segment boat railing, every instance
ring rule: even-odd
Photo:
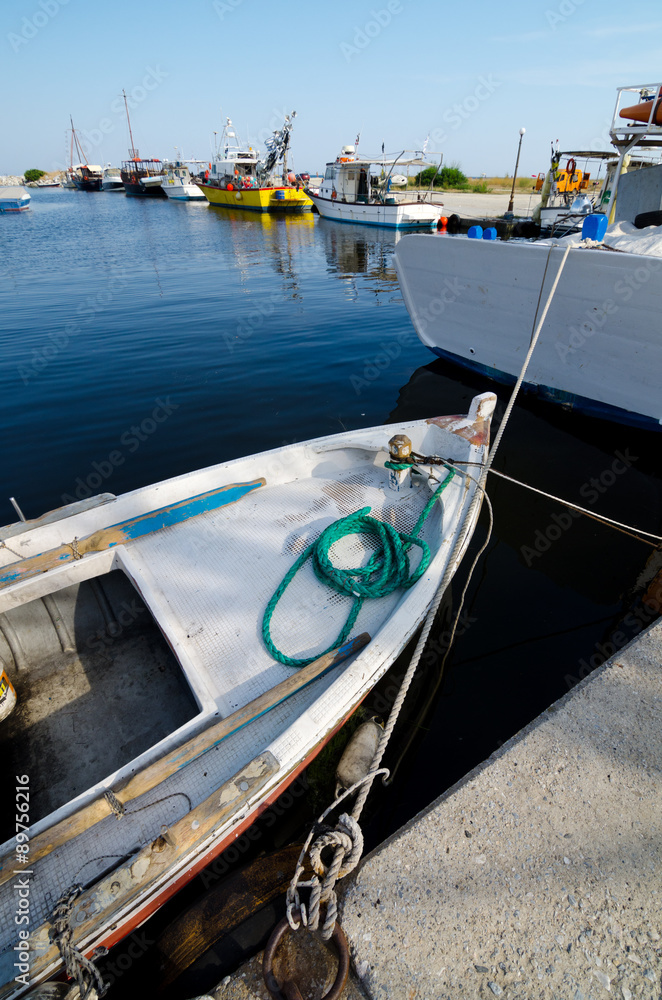
[[[662,83],[658,83],[617,88],[617,97],[610,129],[610,136],[613,143],[617,148],[622,147],[624,143],[651,147],[662,146],[662,125],[657,124],[657,109],[662,97]],[[624,108],[643,103],[650,104],[650,110],[647,121],[638,122],[621,117],[621,112]]]

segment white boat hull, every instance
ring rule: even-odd
[[[409,202],[402,201],[392,205],[388,204],[349,202],[323,197],[307,188],[307,193],[321,216],[337,221],[403,229],[430,229],[435,228],[443,210],[441,206],[436,206],[429,203]]]
[[[662,368],[661,285],[662,259],[645,255],[572,248],[526,374],[526,385],[542,395],[583,412],[639,426],[660,429],[662,418],[660,375]],[[501,381],[512,382],[519,374],[534,326],[538,301],[550,247],[542,244],[473,240],[441,236],[418,236],[401,239],[393,256],[405,303],[421,341],[435,353]],[[553,247],[542,296],[544,303],[561,260],[563,248]]]
[[[205,195],[198,185],[191,183],[182,184],[165,180],[162,184],[163,189],[169,199],[182,201],[195,200],[200,200],[205,201]]]

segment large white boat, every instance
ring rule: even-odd
[[[194,200],[200,200],[205,201],[205,196],[199,185],[193,181],[188,163],[182,160],[164,162],[164,167],[161,185],[169,199],[181,201]]]
[[[338,221],[408,229],[430,229],[436,226],[443,211],[442,205],[431,203],[429,190],[413,199],[405,192],[395,191],[407,177],[401,173],[403,169],[413,167],[421,171],[433,165],[418,155],[405,151],[393,157],[359,157],[354,146],[345,146],[336,160],[327,164],[324,178],[318,190],[306,189],[320,216]]]
[[[619,88],[609,135],[618,155],[609,183],[607,203],[601,198],[603,213],[589,217],[590,223],[611,221],[602,245],[577,235],[537,242],[505,242],[426,234],[403,238],[395,249],[394,260],[404,299],[420,340],[436,354],[503,382],[513,382],[518,376],[541,310],[552,290],[568,242],[572,245],[554,293],[526,374],[525,388],[577,411],[651,429],[662,430],[662,395],[659,388],[662,369],[662,282],[662,165],[656,162],[662,137],[662,83],[649,86]],[[634,148],[639,168],[628,173]],[[640,103],[623,107],[637,93]]]
[[[577,247],[572,247],[527,371],[525,389],[579,411],[642,427],[662,429],[662,394],[659,387],[662,368],[661,286],[662,258],[643,253],[611,252],[606,248]],[[506,383],[516,380],[525,357],[541,301],[545,302],[565,249],[540,243],[506,242],[424,234],[401,238],[395,250],[394,260],[404,300],[420,340],[437,355]]]

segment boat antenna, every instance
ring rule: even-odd
[[[139,159],[139,151],[134,146],[128,107],[127,99],[125,91],[123,89],[122,94],[124,100],[128,127],[130,139],[130,147],[129,149],[130,159]]]

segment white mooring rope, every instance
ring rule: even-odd
[[[380,764],[427,641],[435,618],[446,590],[453,576],[455,563],[459,559],[485,494],[486,480],[513,408],[571,248],[566,247],[539,321],[537,317],[552,250],[555,245],[551,245],[548,253],[529,347],[488,457],[480,472],[475,491],[449,558],[446,570],[427,614],[413,654],[378,744],[370,769],[360,785],[359,792],[350,816],[345,814],[340,818],[334,856],[331,862],[324,870],[324,884],[322,888],[317,876],[305,883],[299,881],[303,870],[303,859],[314,834],[314,827],[304,847],[287,894],[287,919],[293,931],[303,925],[312,930],[318,930],[318,923],[313,927],[305,908],[299,900],[298,886],[311,888],[310,912],[312,899],[316,913],[321,903],[327,902],[327,915],[319,936],[327,941],[332,935],[336,920],[335,883],[341,872],[346,873],[343,864],[347,842],[351,841],[352,858],[356,858],[351,868],[359,862],[354,848],[358,840],[352,840],[349,830],[354,828],[350,820],[357,822],[375,777],[380,773],[389,773]],[[321,840],[312,847],[319,859],[321,851],[330,842]],[[322,816],[328,815],[352,789],[335,800]]]

